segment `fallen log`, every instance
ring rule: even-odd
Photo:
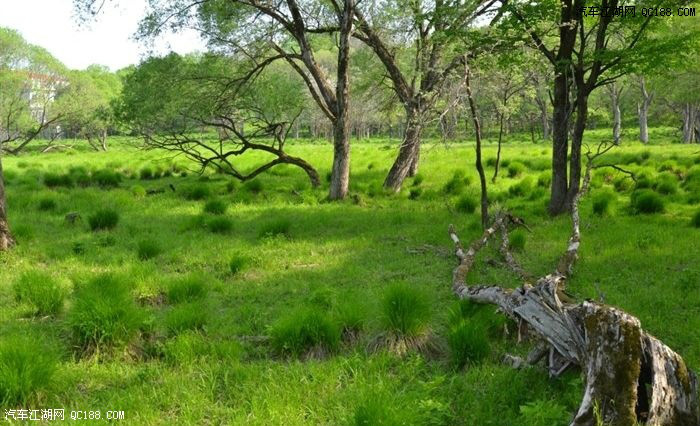
[[[508,250],[508,233],[511,228],[522,224],[521,220],[507,213],[499,213],[489,228],[465,250],[454,228],[450,226],[449,231],[459,263],[453,272],[453,291],[459,298],[498,306],[501,312],[528,328],[529,333],[541,340],[526,360],[508,355],[506,360],[515,367],[534,364],[545,358],[550,376],[558,376],[571,367],[580,367],[585,379],[585,391],[579,408],[570,426],[591,426],[599,424],[627,426],[638,424],[672,426],[700,426],[700,400],[697,375],[689,369],[680,355],[641,328],[640,320],[618,308],[591,301],[575,302],[565,294],[566,281],[577,259],[580,240],[578,204],[580,197],[587,191],[592,163],[590,157],[580,195],[574,198],[572,208],[572,231],[566,251],[562,255],[554,272],[538,279],[532,285],[528,275]],[[511,289],[495,285],[468,285],[465,278],[475,263],[476,254],[500,231],[503,240],[498,249],[509,267],[524,280],[521,287]]]

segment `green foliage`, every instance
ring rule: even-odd
[[[700,210],[698,210],[693,216],[691,220],[691,225],[697,228],[700,228]]]
[[[632,193],[631,200],[631,207],[634,213],[640,213],[647,214],[660,213],[665,210],[665,204],[663,198],[656,193],[648,189],[644,189],[640,190],[636,190]]]
[[[104,188],[117,187],[121,184],[122,176],[118,173],[107,169],[99,170],[93,174],[92,179],[98,185]]]
[[[365,329],[367,318],[367,311],[364,303],[356,298],[343,298],[335,308],[334,316],[338,325],[343,333],[350,333],[357,334]]]
[[[467,365],[480,362],[488,356],[490,352],[490,346],[487,334],[482,324],[477,321],[473,321],[463,318],[459,318],[457,322],[451,325],[448,334],[447,340],[452,361],[459,369]]]
[[[285,355],[300,356],[308,352],[320,352],[320,355],[335,351],[338,347],[340,340],[340,330],[327,314],[315,308],[301,308],[279,319],[270,329],[271,344],[276,353]]]
[[[40,336],[12,336],[6,335],[0,338],[0,405],[5,407],[26,406],[30,399],[50,384],[57,370],[58,358],[53,349],[44,343]]]
[[[123,279],[115,275],[101,274],[76,287],[74,302],[68,314],[67,321],[78,344],[84,348],[98,348],[104,345],[111,346],[118,346],[128,343],[144,324],[145,319],[144,314],[137,306],[130,293],[130,285]]]
[[[38,210],[43,211],[48,211],[55,210],[57,205],[56,201],[52,198],[45,197],[45,198],[40,199],[38,205]]]
[[[628,190],[632,187],[634,182],[630,179],[627,177],[622,176],[617,178],[613,181],[613,185],[616,191],[622,193],[620,192],[624,192]]]
[[[221,234],[226,234],[230,233],[233,229],[233,222],[230,218],[222,216],[212,218],[207,221],[207,227],[211,232]]]
[[[469,195],[463,195],[457,200],[456,207],[457,211],[464,213],[470,214],[474,212],[478,204],[477,200],[473,196]]]
[[[39,271],[27,271],[21,275],[19,279],[13,285],[15,296],[18,301],[30,304],[34,309],[35,315],[57,315],[63,308],[66,292],[52,276],[46,273]]]
[[[352,424],[354,426],[391,426],[404,424],[392,409],[390,404],[382,398],[372,397],[374,398],[368,398],[361,404],[355,408]]]
[[[43,179],[46,186],[50,188],[64,187],[69,188],[73,187],[75,185],[75,181],[71,175],[67,174],[46,173]]]
[[[617,197],[616,197],[615,193],[608,191],[601,191],[594,194],[592,198],[593,211],[596,215],[601,216],[607,216],[611,214],[612,210],[612,206],[615,202]]]
[[[186,199],[191,200],[197,201],[202,200],[210,196],[210,191],[209,187],[201,184],[195,185],[185,189],[184,195]]]
[[[285,218],[279,218],[265,223],[259,228],[258,235],[259,238],[270,237],[275,237],[279,236],[290,237],[292,224],[290,220]]]
[[[226,213],[228,206],[223,200],[217,199],[213,199],[206,202],[203,209],[205,213],[217,215],[222,215]]]
[[[198,301],[204,299],[208,292],[208,286],[204,277],[198,274],[190,274],[190,275],[176,279],[169,284],[167,291],[167,297],[169,302],[173,304]]]
[[[510,178],[514,178],[522,174],[526,169],[525,165],[522,163],[518,162],[514,162],[507,166],[508,175]]]
[[[248,263],[248,258],[241,254],[234,254],[231,258],[229,262],[229,270],[232,275],[237,275],[246,267]]]
[[[119,214],[115,210],[111,209],[102,209],[97,211],[88,217],[88,222],[91,230],[96,231],[113,229],[118,224],[119,220]]]
[[[524,251],[526,241],[526,237],[525,233],[521,230],[516,230],[510,234],[509,239],[509,245],[512,250],[520,252]]]
[[[138,242],[137,249],[137,255],[140,260],[149,260],[154,258],[161,254],[163,250],[160,244],[157,240],[147,239]]]
[[[521,420],[520,424],[524,426],[538,426],[547,425],[564,424],[568,421],[570,416],[565,407],[554,401],[540,400],[532,401],[520,406]]]
[[[208,308],[200,302],[193,303],[186,303],[178,305],[170,309],[166,314],[164,321],[165,327],[169,334],[175,335],[187,330],[203,330],[208,321]]]
[[[388,331],[398,336],[407,337],[414,337],[420,335],[428,329],[431,316],[430,302],[426,294],[421,290],[416,287],[401,283],[391,285],[386,289],[382,298],[381,309],[381,318],[383,327]]]

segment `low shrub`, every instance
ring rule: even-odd
[[[50,348],[37,336],[3,336],[0,340],[0,405],[5,407],[24,406],[35,395],[50,384],[57,368],[58,358],[55,352]]]
[[[143,325],[145,320],[144,313],[139,309],[131,295],[128,283],[123,279],[114,275],[104,274],[95,277],[76,288],[74,302],[68,314],[67,322],[72,330],[76,340],[83,348],[124,345],[136,334]]]
[[[664,199],[656,193],[648,189],[644,189],[640,190],[636,190],[632,193],[631,200],[631,205],[633,212],[638,214],[641,213],[646,214],[659,213],[665,211]]]
[[[522,174],[526,169],[525,165],[519,162],[513,162],[507,166],[508,175],[510,178],[514,178]]]
[[[271,344],[276,353],[283,355],[301,356],[305,354],[320,355],[335,351],[338,347],[340,339],[340,330],[327,314],[315,308],[304,308],[293,312],[279,319],[270,329]]]
[[[203,330],[208,321],[208,308],[199,302],[195,303],[185,303],[172,308],[167,312],[164,320],[164,324],[166,329],[170,335],[175,335],[187,330]]]
[[[395,335],[405,337],[414,337],[423,333],[428,329],[431,315],[430,304],[427,295],[416,287],[405,284],[399,283],[388,286],[382,298],[381,305],[381,318],[384,328],[389,332]]]
[[[192,274],[185,277],[178,278],[169,284],[167,291],[167,298],[169,303],[175,304],[185,302],[191,302],[201,300],[206,297],[208,290],[208,286],[206,280],[201,275]]]
[[[259,238],[280,236],[289,237],[291,236],[291,228],[292,224],[291,221],[285,218],[281,218],[265,223],[259,228],[258,234]]]
[[[147,195],[147,191],[146,190],[143,186],[139,185],[135,185],[131,187],[131,193],[136,197],[142,198],[146,196]]]
[[[29,271],[22,274],[12,287],[17,301],[27,303],[33,307],[35,315],[57,315],[63,308],[66,292],[52,276],[46,273],[39,271]]]
[[[510,234],[509,239],[509,246],[512,250],[520,252],[524,251],[526,240],[526,236],[524,232],[520,230],[516,230]]]
[[[97,211],[88,217],[88,223],[92,231],[106,230],[113,229],[118,224],[119,220],[119,214],[115,210],[109,209],[102,209]]]
[[[39,200],[38,206],[38,210],[43,211],[48,211],[53,210],[57,207],[57,203],[56,202],[53,198],[50,198],[46,197],[48,198],[43,198]]]
[[[457,211],[464,213],[470,214],[474,212],[477,207],[478,203],[474,197],[470,195],[462,195],[458,200],[456,204]]]
[[[217,199],[213,199],[206,202],[203,209],[205,213],[217,215],[221,215],[225,214],[228,206],[224,201]]]
[[[163,250],[161,246],[157,241],[148,239],[139,241],[137,247],[137,255],[140,260],[149,260],[154,258],[161,254]]]
[[[222,216],[218,216],[220,217],[215,217],[210,219],[207,223],[207,227],[211,232],[221,234],[226,234],[231,232],[233,228],[233,222],[230,218]]]
[[[95,183],[101,187],[106,188],[114,187],[118,187],[121,183],[122,177],[119,173],[106,169],[102,169],[94,173],[92,178]]]

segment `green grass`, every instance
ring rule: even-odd
[[[274,323],[270,329],[271,343],[273,349],[277,354],[297,356],[307,355],[314,356],[324,356],[335,351],[338,347],[340,339],[340,329],[327,314],[316,308],[304,308],[286,314]]]
[[[304,173],[293,167],[257,176],[261,189],[256,193],[225,176],[207,172],[202,182],[196,173],[140,180],[139,170],[161,164],[162,152],[134,150],[111,139],[109,152],[73,151],[3,157],[10,224],[18,233],[18,246],[0,256],[0,344],[15,335],[40,336],[26,353],[43,353],[41,343],[61,354],[50,380],[29,392],[26,406],[77,409],[125,409],[126,423],[148,426],[179,424],[313,425],[328,424],[485,425],[566,424],[578,407],[583,387],[576,369],[551,380],[540,367],[515,371],[499,362],[504,353],[526,356],[531,343],[517,343],[515,327],[490,307],[464,307],[464,322],[479,324],[487,333],[489,353],[459,369],[448,341],[453,324],[448,311],[456,302],[451,286],[455,258],[446,228],[452,222],[466,245],[481,235],[478,213],[468,215],[453,208],[461,195],[478,196],[473,143],[454,142],[448,149],[441,141],[424,140],[418,186],[409,178],[399,194],[384,193],[380,185],[395,155],[396,139],[353,144],[350,188],[363,202],[326,202],[327,184],[312,190]],[[683,356],[694,370],[700,369],[700,301],[700,274],[696,266],[700,229],[690,225],[700,206],[700,165],[694,163],[698,146],[668,145],[669,139],[654,140],[650,146],[628,142],[606,154],[605,164],[623,160],[634,173],[647,173],[652,186],[645,188],[664,200],[664,212],[636,215],[630,207],[634,181],[609,168],[581,204],[581,253],[567,290],[579,298],[597,300],[603,292],[606,302],[637,316],[645,329]],[[527,166],[517,178],[508,178],[507,165],[489,190],[490,199],[524,219],[529,228],[524,249],[513,253],[526,269],[539,276],[552,272],[570,233],[569,218],[546,216],[549,171],[538,169],[551,159],[551,147],[508,140],[503,146],[503,158]],[[387,331],[383,303],[387,288],[397,281],[423,292],[431,314],[422,322],[445,348],[430,356],[414,350],[402,355],[384,350],[369,350],[375,337]],[[47,318],[33,315],[33,305],[15,299],[13,286],[27,270],[44,270],[67,290],[64,310]],[[327,326],[333,350],[292,338],[287,346],[297,348],[298,355],[257,337],[269,336],[278,322],[290,317],[287,335],[295,336],[299,310],[313,309]],[[215,216],[202,212],[204,200],[189,200],[183,195],[193,186],[205,187],[209,198],[223,200],[229,207],[225,215],[236,226],[227,234],[211,233],[205,223]],[[46,187],[43,178],[47,172],[64,175],[75,167],[74,176],[90,176],[95,170],[110,169],[123,175],[119,186],[100,188],[98,184]],[[469,275],[468,283],[494,283],[514,288],[522,283],[510,271],[481,262],[498,257],[497,246],[488,246]],[[324,176],[331,166],[332,145],[289,140],[288,153],[306,159]],[[98,323],[102,310],[126,321],[117,343],[101,344],[98,360],[86,353],[73,325],[87,336],[106,336],[114,320]],[[170,332],[165,321],[182,306],[195,306],[207,312],[204,326]],[[669,160],[684,171],[675,194],[661,194],[654,186],[660,179],[659,167]],[[88,218],[103,207],[118,210],[119,224],[108,232],[91,233]],[[103,273],[116,274],[124,290],[116,298],[96,289],[84,292],[88,282]],[[203,282],[194,296],[170,297],[171,285],[194,274]],[[278,218],[290,221],[292,238],[260,238],[260,230]],[[157,241],[164,253],[141,262],[135,252],[140,240]],[[615,193],[612,212],[601,216],[594,212],[596,195],[608,191]],[[508,189],[529,176],[533,181],[530,195],[512,196]],[[258,153],[240,159],[241,170],[251,170],[267,158]],[[44,197],[56,201],[55,209],[42,212],[36,208]],[[610,136],[608,130],[587,132],[588,143]],[[72,226],[63,219],[68,212],[79,212],[84,220]],[[486,139],[483,158],[495,158],[496,144]],[[234,275],[230,267],[234,254],[246,259]],[[456,175],[456,193],[443,189]],[[420,187],[421,196],[409,200],[409,190]],[[145,191],[166,188],[164,193],[145,196]],[[135,311],[136,322],[121,311]],[[76,319],[76,308],[90,315]],[[546,192],[532,198],[538,187]]]
[[[16,335],[0,337],[0,405],[4,407],[12,407],[26,404],[36,398],[38,392],[45,390],[52,381],[57,370],[58,358],[54,348],[46,345],[41,336],[31,334],[20,336]]]
[[[425,332],[429,327],[431,312],[430,301],[424,291],[414,286],[402,283],[390,285],[385,291],[382,300],[382,322],[385,330],[398,336],[405,337],[415,337]]]
[[[158,241],[150,239],[147,239],[138,241],[137,250],[137,257],[141,260],[149,260],[155,258],[163,252],[163,249]]]
[[[94,231],[109,230],[115,228],[119,221],[119,214],[115,210],[111,209],[102,209],[97,211],[88,217],[88,222],[91,230]]]
[[[29,304],[33,309],[33,313],[40,316],[47,315],[56,315],[61,311],[64,305],[66,294],[66,290],[50,275],[41,271],[27,271],[20,276],[13,286],[16,300],[22,302]]]
[[[202,275],[196,274],[191,274],[189,276],[178,278],[171,282],[167,290],[167,297],[169,302],[175,304],[185,302],[191,302],[201,300],[205,298],[209,289],[206,279]]]

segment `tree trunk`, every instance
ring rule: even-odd
[[[567,201],[566,203],[568,189],[567,168],[568,141],[569,121],[569,110],[570,104],[568,96],[568,80],[566,70],[562,70],[556,75],[554,83],[553,106],[553,139],[552,162],[552,178],[550,199],[549,203],[548,210],[551,215],[557,215],[567,211]]]
[[[4,251],[12,247],[16,243],[10,231],[7,215],[7,211],[5,194],[4,179],[2,167],[2,162],[0,157],[0,251]],[[1,151],[0,156],[1,158]]]
[[[486,178],[481,157],[481,131],[477,108],[472,95],[470,84],[470,70],[465,60],[465,87],[471,114],[472,122],[473,122],[476,142],[475,146],[476,154],[475,164],[480,178],[481,202],[481,216],[482,228],[485,229],[488,227],[488,199]]]
[[[697,116],[697,110],[696,106],[690,103],[686,103],[683,110],[683,143],[691,143],[695,142],[695,131]]]
[[[573,129],[570,158],[569,171],[569,187],[567,191],[566,206],[566,210],[569,210],[574,199],[579,191],[581,179],[581,161],[582,163],[581,153],[582,141],[587,120],[588,106],[588,95],[583,93],[578,93],[576,99],[577,114]]]
[[[336,90],[336,109],[334,128],[334,155],[329,193],[329,199],[334,200],[344,199],[348,193],[350,165],[350,123],[348,111],[349,107],[348,91],[349,81],[349,40],[352,29],[354,10],[354,0],[344,0],[344,9],[341,23]]]
[[[103,130],[100,136],[101,145],[101,149],[105,152],[107,151],[107,146],[106,142],[107,138],[107,131],[105,130],[104,132]]]
[[[416,142],[416,146],[414,154],[408,174],[409,177],[413,177],[417,174],[419,166],[420,156],[420,139]]]
[[[497,154],[495,166],[494,174],[492,178],[492,182],[495,183],[498,175],[500,163],[501,152],[502,144],[503,124],[504,116],[501,112],[499,119],[500,127],[499,125],[499,130],[497,150]]]
[[[399,192],[404,179],[408,176],[419,146],[422,129],[422,124],[420,121],[420,115],[417,107],[413,106],[406,107],[407,117],[405,131],[403,140],[400,146],[398,155],[391,168],[384,182],[384,187],[395,192]]]
[[[620,144],[621,130],[621,120],[620,101],[620,97],[621,89],[620,91],[616,88],[616,84],[612,84],[612,95],[611,97],[613,113],[613,142],[616,146]]]
[[[648,110],[651,102],[653,98],[653,94],[648,93],[646,88],[645,81],[644,77],[640,77],[640,86],[642,97],[642,101],[638,105],[638,113],[640,130],[640,134],[639,138],[641,142],[645,144],[649,142],[648,131]]]

